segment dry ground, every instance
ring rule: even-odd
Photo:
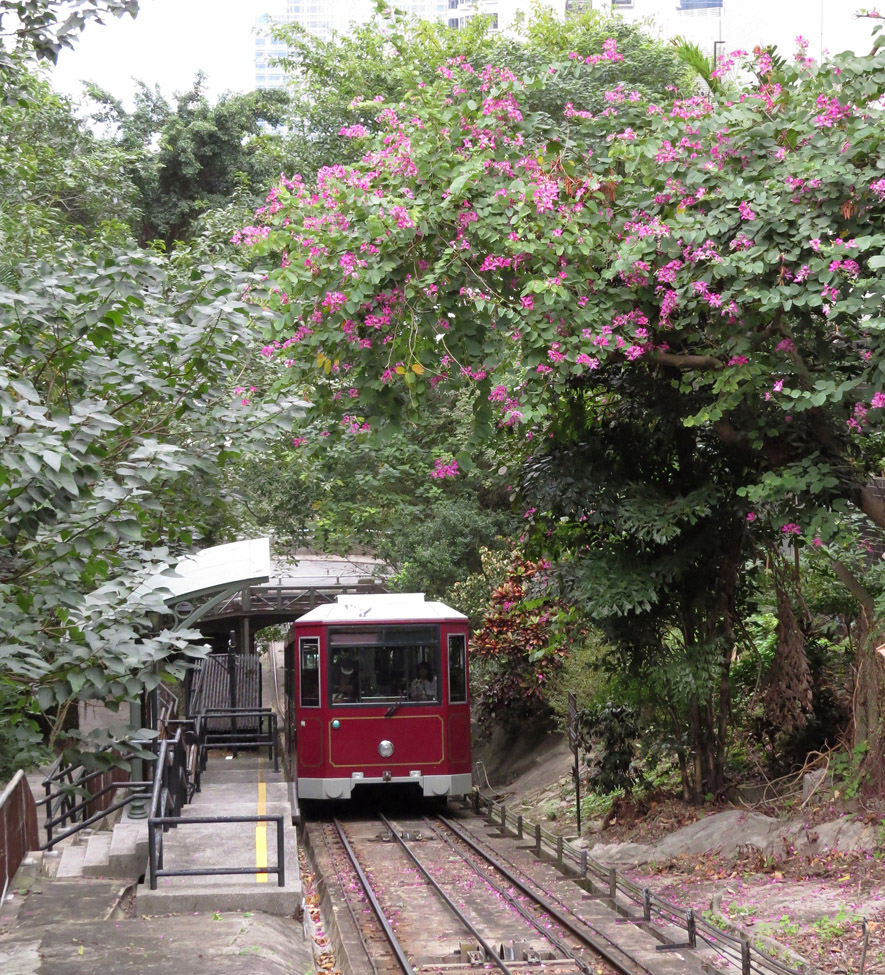
[[[721,853],[735,842],[712,843],[705,852],[686,853],[619,867],[627,876],[681,906],[703,912],[715,923],[743,928],[752,937],[772,938],[826,972],[885,975],[885,799],[867,803],[847,802],[821,792],[800,808],[800,795],[753,806],[747,804],[695,807],[661,794],[643,803],[619,802],[610,816],[583,823],[582,839],[588,847],[630,843],[652,844],[670,836],[677,843],[679,831],[701,819],[732,810],[732,817],[722,816],[723,828],[733,829],[735,808],[768,816],[785,835],[765,850],[746,844],[727,854]],[[509,807],[555,832],[576,837],[572,757],[563,742],[550,739],[537,746],[526,736],[526,741],[499,742],[478,751],[493,790],[505,796]],[[816,832],[823,824],[841,821],[867,824],[863,849],[843,850],[820,847]],[[520,774],[508,784],[508,767]],[[862,967],[866,921],[866,956]]]

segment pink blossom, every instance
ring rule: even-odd
[[[457,462],[454,458],[448,462],[441,458],[435,460],[435,465],[434,470],[430,472],[430,477],[436,479],[454,478],[460,473]]]
[[[801,535],[801,527],[795,523],[786,523],[781,526],[781,533],[788,535]]]

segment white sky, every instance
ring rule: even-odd
[[[249,91],[254,85],[252,32],[257,16],[265,12],[278,13],[285,9],[285,0],[142,0],[138,18],[111,19],[105,26],[89,24],[72,51],[62,51],[53,74],[54,87],[77,98],[81,93],[81,80],[92,80],[127,101],[134,90],[133,77],[158,85],[167,94],[188,89],[200,68],[207,73],[209,93],[214,97],[225,91]],[[676,30],[708,47],[719,34],[727,39],[727,50],[756,43],[778,43],[786,56],[792,55],[794,35],[801,32],[811,41],[809,54],[818,58],[822,44],[833,53],[848,48],[864,53],[869,52],[871,22],[854,20],[853,14],[863,0],[729,0],[724,11],[701,11],[716,16],[677,17],[675,0],[636,0],[634,7],[624,12],[635,19],[656,12],[667,35]],[[497,0],[503,6],[517,5],[520,0]],[[547,0],[558,6],[562,0]]]
[[[210,93],[215,96],[226,90],[247,91],[254,87],[252,31],[257,15],[280,9],[280,0],[142,0],[137,18],[109,19],[104,26],[88,24],[73,50],[63,50],[52,73],[52,84],[59,90],[76,97],[82,93],[81,80],[93,81],[110,90],[112,94],[127,100],[134,89],[132,78],[159,85],[165,93],[188,89],[200,68],[207,73]]]

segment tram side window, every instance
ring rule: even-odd
[[[319,638],[311,638],[301,638],[299,642],[300,692],[300,706],[305,707],[319,707],[320,703],[319,670]]]
[[[449,699],[450,703],[465,703],[467,699],[466,664],[466,637],[462,634],[453,634],[448,636]]]

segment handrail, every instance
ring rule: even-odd
[[[238,748],[267,746],[269,750],[269,757],[274,761],[274,772],[280,772],[278,738],[278,716],[271,708],[207,708],[199,713],[194,720],[198,729],[200,756],[199,768],[204,769],[206,752],[213,747],[222,747],[231,748],[235,755]],[[230,731],[210,731],[205,722],[210,719],[228,716],[239,718],[258,717],[258,727],[254,730],[247,728],[237,728],[235,738]],[[267,719],[267,730],[263,732],[264,719]]]
[[[141,798],[142,792],[134,792],[123,799],[111,804],[104,809],[81,821],[71,828],[55,836],[50,836],[47,843],[40,846],[40,850],[50,850],[58,843],[95,823],[131,803],[137,798]],[[151,782],[120,783],[120,787],[139,786],[149,786]]]
[[[199,876],[238,875],[262,873],[278,875],[278,886],[285,887],[285,859],[283,815],[192,817],[181,817],[180,811],[191,795],[188,755],[184,740],[184,728],[193,725],[197,755],[195,788],[199,790],[199,772],[205,765],[205,753],[210,744],[204,721],[205,715],[201,713],[190,720],[173,722],[176,728],[174,737],[162,739],[159,744],[148,819],[149,869],[151,890],[157,890],[157,878],[161,876]],[[245,823],[273,822],[277,823],[277,863],[275,867],[232,868],[226,867],[174,870],[165,870],[162,835],[170,829],[192,824]],[[271,712],[269,723],[274,735],[270,743],[275,761],[275,768],[279,771],[276,749],[276,715]],[[256,745],[256,739],[242,742],[225,742],[229,745]],[[226,709],[213,709],[214,714]]]
[[[48,841],[39,848],[49,851],[59,842],[116,811],[141,795],[140,789],[151,784],[147,782],[132,782],[127,779],[108,779],[124,771],[118,766],[87,771],[85,767],[72,765],[60,766],[60,758],[43,780],[45,796],[35,802],[36,807],[47,807],[43,824]],[[89,815],[89,808],[109,794],[121,788],[136,789],[125,800],[109,804]],[[59,835],[54,835],[55,827],[72,824],[72,828],[66,829]],[[97,780],[103,784],[95,791],[91,790],[91,784]],[[121,753],[122,758],[128,757],[125,753]]]
[[[235,875],[276,874],[278,887],[285,887],[284,815],[280,814],[270,815],[197,817],[163,816],[151,816],[148,820],[149,858],[149,881],[151,890],[156,890],[158,876],[212,876]],[[235,823],[270,823],[276,823],[277,851],[277,864],[274,866],[200,868],[196,869],[168,870],[163,867],[163,852],[162,843],[157,841],[157,827],[164,833],[167,829],[185,825],[221,825]]]
[[[724,931],[696,913],[665,900],[647,888],[643,888],[624,877],[614,868],[607,867],[587,854],[587,850],[579,850],[563,838],[526,819],[507,810],[506,805],[474,792],[474,805],[478,812],[485,807],[487,818],[504,832],[513,832],[521,839],[527,832],[533,836],[538,856],[542,854],[545,843],[561,869],[569,868],[581,880],[588,882],[592,893],[604,893],[616,911],[627,916],[629,911],[618,903],[618,894],[642,910],[642,921],[649,922],[655,916],[662,921],[685,930],[687,940],[679,948],[696,948],[699,939],[745,975],[808,975],[808,970],[792,968],[765,952],[747,938]],[[596,891],[593,885],[599,885],[603,890]]]

